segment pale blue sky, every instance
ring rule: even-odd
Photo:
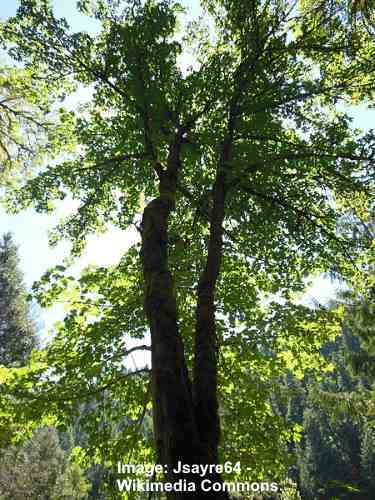
[[[59,243],[57,247],[51,248],[48,243],[48,234],[70,207],[69,203],[61,204],[57,213],[50,215],[37,213],[31,208],[16,215],[7,214],[0,206],[0,235],[11,230],[19,247],[20,264],[25,278],[25,282],[28,288],[49,268],[60,263],[64,257],[68,257],[70,245],[66,242]],[[95,263],[99,265],[106,265],[117,262],[126,250],[130,243],[138,237],[134,229],[125,232],[118,230],[114,230],[102,237],[90,237],[83,256],[75,267],[76,272],[89,264]],[[56,17],[65,17],[73,31],[85,30],[91,32],[97,31],[99,27],[98,22],[79,13],[75,8],[76,0],[53,0]],[[56,307],[51,310],[40,311],[40,319],[44,324],[44,336],[56,320],[64,316],[61,307]],[[14,0],[2,0],[0,4],[0,20],[5,20],[16,13],[18,2]],[[193,16],[199,15],[199,0],[181,0],[183,4],[190,9]]]
[[[68,254],[69,246],[66,242],[52,249],[48,245],[48,232],[58,221],[65,208],[61,207],[59,213],[52,215],[41,215],[30,209],[17,215],[9,215],[0,209],[0,234],[9,230],[13,232],[20,248],[21,265],[27,285],[30,286],[34,280],[38,279],[47,268],[60,262],[62,258]],[[103,264],[114,262],[119,258],[130,242],[135,236],[133,232],[127,234],[116,231],[105,238],[92,238],[90,242],[81,265],[91,262],[97,262]],[[78,13],[75,8],[75,0],[54,0],[57,17],[65,17],[73,30],[97,31],[98,23]],[[350,112],[355,117],[354,126],[364,129],[375,127],[375,112],[364,105]],[[0,7],[0,19],[4,20],[15,13],[17,6],[17,2],[13,0],[2,0]],[[199,0],[186,0],[181,2],[190,8],[195,17],[199,12]],[[325,293],[320,281],[317,286],[317,292]],[[47,314],[43,317],[50,323],[51,318]]]
[[[52,229],[62,215],[64,210],[52,215],[38,214],[31,208],[17,215],[8,215],[0,207],[0,233],[12,231],[18,243],[22,269],[25,274],[25,281],[29,287],[47,268],[60,262],[62,258],[68,254],[70,246],[66,243],[59,244],[57,248],[50,248],[48,244],[48,231]],[[79,13],[75,8],[76,0],[54,0],[55,13],[57,17],[66,17],[73,31],[84,30],[95,31],[100,27],[98,22]],[[102,240],[92,239],[84,259],[85,263],[96,260],[105,264],[105,252],[108,256],[108,263],[117,260],[121,255],[121,249],[127,246],[128,239],[116,232],[112,236],[116,235],[119,246],[119,252],[113,252],[114,245],[110,245],[106,251]],[[5,20],[16,13],[18,3],[14,0],[3,0],[0,5],[0,19]],[[199,0],[186,0],[182,2],[192,11],[194,16],[198,13]]]
[[[12,231],[16,240],[19,245],[19,252],[22,269],[25,275],[25,281],[29,287],[47,268],[60,262],[63,257],[68,254],[69,248],[68,244],[60,244],[57,248],[51,249],[48,244],[48,232],[56,225],[62,213],[53,215],[37,214],[32,208],[17,215],[9,215],[0,209],[0,232]],[[75,10],[75,0],[56,0],[55,3],[56,12],[58,17],[66,17],[73,30],[85,29],[86,30],[96,30],[98,26],[97,22],[82,15]],[[5,20],[16,13],[18,2],[14,0],[2,0],[0,7],[0,19]]]

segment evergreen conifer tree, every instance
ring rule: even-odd
[[[22,500],[29,499],[52,500],[80,500],[86,498],[89,486],[79,466],[68,461],[67,456],[60,446],[57,431],[53,428],[41,428],[36,431],[31,439],[21,446],[10,446],[3,451],[0,458],[0,498],[6,500]]]
[[[14,242],[11,233],[5,234],[0,242],[0,365],[11,366],[17,366],[24,365],[32,350],[37,345],[35,326],[31,318],[28,304],[26,298],[26,291],[22,275],[19,269],[19,261],[17,253],[17,247]]]

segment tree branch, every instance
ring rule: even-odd
[[[349,253],[344,243],[346,243],[333,233],[327,230],[324,225],[315,220],[318,216],[310,211],[298,208],[291,204],[286,200],[282,198],[274,196],[268,195],[255,191],[248,187],[242,186],[241,187],[244,191],[259,198],[260,198],[277,207],[281,207],[290,210],[298,215],[302,218],[307,220],[313,225],[326,235],[329,239],[333,240],[339,244],[343,250],[343,254],[351,261],[354,266],[355,263],[352,257]]]

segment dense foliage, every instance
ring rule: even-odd
[[[77,412],[81,400],[95,398],[99,403],[81,420],[88,433],[90,450],[80,458],[114,465],[120,456],[130,462],[156,460],[163,463],[214,463],[222,459],[242,462],[241,478],[280,478],[284,475],[286,444],[297,437],[301,427],[274,414],[270,401],[282,374],[289,370],[301,379],[306,372],[330,368],[319,354],[320,344],[338,334],[342,309],[309,308],[296,300],[313,274],[330,272],[366,294],[371,238],[352,239],[352,227],[369,219],[374,178],[375,133],[352,129],[350,117],[336,107],[337,103],[358,103],[374,97],[375,48],[371,9],[345,2],[253,0],[246,3],[235,0],[202,0],[207,22],[195,21],[180,31],[181,6],[169,0],[77,2],[80,10],[102,22],[99,34],[72,33],[65,19],[56,19],[48,0],[22,0],[17,15],[3,26],[3,36],[11,46],[11,56],[41,72],[46,89],[61,91],[81,85],[94,90],[90,101],[67,116],[77,148],[64,158],[57,156],[14,194],[12,203],[49,210],[54,200],[70,196],[80,203],[77,212],[58,227],[55,237],[70,237],[76,255],[83,249],[87,234],[103,231],[110,223],[124,230],[135,224],[141,236],[126,252],[117,267],[88,269],[77,281],[63,265],[50,270],[34,288],[41,305],[68,301],[68,312],[47,349],[35,354],[27,372],[4,372],[2,405],[24,422],[48,416],[61,424]],[[128,370],[130,353],[152,349],[151,383],[146,368]],[[152,402],[154,440],[140,430]],[[180,62],[188,47],[193,52],[196,64],[182,72]],[[111,424],[127,418],[121,434],[111,432]]]
[[[56,429],[51,428],[37,429],[33,434],[31,439],[23,445],[10,445],[10,441],[18,433],[18,438],[26,429],[12,425],[9,420],[3,419],[0,435],[1,442],[0,463],[0,497],[5,500],[12,500],[30,498],[41,498],[60,500],[85,499],[88,486],[78,465],[69,463],[68,454],[61,449]],[[31,316],[26,290],[19,266],[18,250],[10,233],[6,233],[2,238],[0,246],[0,326],[0,369],[6,371],[6,367],[17,367],[22,370],[30,358],[32,350],[38,347],[36,328]]]
[[[355,412],[341,402],[349,395],[360,394],[371,388],[371,381],[366,377],[356,377],[348,368],[348,356],[359,351],[359,340],[346,330],[345,334],[324,348],[325,354],[335,366],[335,370],[323,380],[318,382],[311,379],[305,382],[302,399],[299,404],[299,420],[304,430],[302,442],[297,448],[299,474],[298,478],[303,498],[310,499],[338,498],[352,500],[357,499],[371,499],[374,495],[373,471],[375,466],[375,458],[373,453],[375,438],[372,412]],[[320,404],[316,393],[324,392],[337,399],[335,411]]]
[[[2,450],[0,460],[0,497],[5,500],[22,500],[29,499],[52,500],[81,500],[87,497],[88,485],[79,467],[74,464],[70,464],[64,452],[60,446],[58,436],[55,430],[51,428],[43,428],[36,431],[31,439],[22,446],[12,446]]]
[[[47,87],[35,68],[22,69],[1,64],[0,69],[0,188],[9,187],[21,181],[34,170],[43,164],[43,160],[60,150],[69,150],[69,115],[61,109],[60,116],[52,109],[52,105],[59,93]],[[0,48],[2,41],[2,32],[0,26]]]

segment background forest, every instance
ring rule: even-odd
[[[167,482],[182,478],[171,471],[178,461],[189,464],[240,463],[239,469],[189,478],[199,490],[203,479],[214,481],[278,482],[279,493],[233,494],[233,498],[272,500],[375,499],[374,185],[375,131],[354,127],[352,115],[362,108],[373,108],[375,84],[375,13],[370,1],[205,0],[179,3],[167,0],[78,0],[74,12],[93,21],[90,29],[70,24],[58,15],[58,6],[47,0],[20,0],[18,10],[0,24],[4,61],[0,68],[0,183],[3,208],[13,214],[32,207],[37,213],[65,213],[49,237],[52,245],[69,241],[70,253],[36,280],[30,290],[25,286],[14,235],[5,232],[0,243],[0,499],[150,499],[151,493],[119,492],[117,464],[168,464]],[[80,265],[88,238],[116,230],[130,236],[114,265]],[[38,318],[48,308],[59,318],[48,333]],[[322,297],[309,298],[308,289],[317,278],[322,287]],[[189,498],[229,498],[228,493],[197,493]],[[167,500],[184,499],[187,493],[170,493]]]

